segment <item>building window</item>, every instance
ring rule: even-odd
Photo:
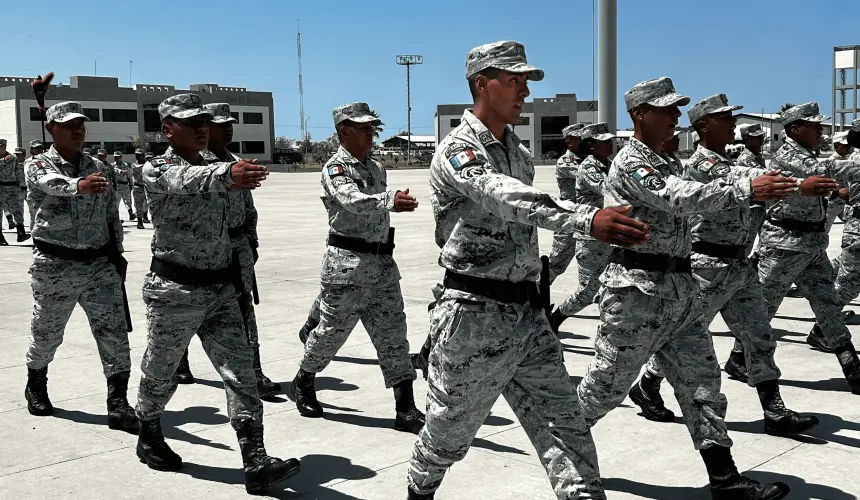
[[[242,124],[254,124],[263,125],[263,113],[243,112],[243,119]]]
[[[541,135],[561,135],[563,128],[570,124],[570,118],[567,116],[548,116],[544,117],[541,117]]]
[[[237,142],[233,142],[229,144],[228,144],[226,148],[229,151],[236,154],[241,154],[241,143]]]
[[[104,149],[106,149],[109,155],[112,155],[115,151],[119,151],[125,154],[134,154],[135,148],[133,142],[105,142]]]
[[[160,132],[162,123],[161,122],[160,116],[157,110],[150,110],[146,109],[143,111],[144,115],[144,132]]]
[[[99,122],[100,118],[99,109],[95,108],[83,108],[84,113],[83,114],[93,122]]]
[[[531,148],[530,141],[531,140],[521,140],[522,145],[529,149]]]
[[[461,121],[459,118],[454,118],[456,119],[450,119],[450,127],[454,128],[458,126],[460,126],[459,125]]]
[[[774,134],[773,139],[774,141],[778,142],[779,140],[779,134]]]
[[[265,143],[262,141],[242,141],[242,154],[265,154]]]
[[[231,117],[234,118],[238,122],[240,118],[238,112],[230,112]]]
[[[42,116],[38,107],[31,107],[30,110],[30,121],[40,121],[42,120]]]
[[[137,122],[137,109],[106,109],[102,110],[104,122],[121,122],[132,123]]]
[[[520,116],[519,121],[518,119],[517,125],[521,125],[525,126],[530,125],[530,117],[526,116]]]

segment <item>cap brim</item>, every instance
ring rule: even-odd
[[[64,123],[79,118],[83,118],[85,122],[91,121],[88,117],[82,114],[78,113],[69,113],[65,115],[60,119],[53,119],[52,122],[59,123]]]
[[[170,117],[178,119],[185,119],[194,117],[201,116],[209,120],[213,120],[214,116],[209,112],[205,110],[201,109],[192,109],[190,110],[180,111],[175,113],[171,113]]]
[[[211,120],[212,122],[217,124],[228,123],[238,122],[238,120],[237,120],[231,116],[232,117],[213,117]]]
[[[346,121],[350,121],[356,123],[369,123],[375,126],[381,125],[382,121],[378,118],[372,115],[364,115],[356,117],[345,117],[334,125],[338,125]]]
[[[765,135],[767,132],[763,130],[757,130],[759,131],[749,132],[742,132],[741,135],[743,137],[756,137]]]
[[[666,107],[675,105],[680,106],[685,106],[689,104],[691,100],[690,98],[676,93],[672,93],[646,102],[646,104],[657,107]]]
[[[526,63],[518,63],[510,65],[491,65],[491,67],[512,73],[527,74],[528,80],[535,81],[541,81],[544,79],[545,75],[544,71]]]
[[[614,134],[608,133],[604,133],[606,134],[600,134],[593,137],[595,140],[600,141],[607,141],[615,138],[616,137]]]
[[[730,106],[725,106],[717,109],[708,113],[709,114],[715,114],[727,112],[731,112],[743,109],[743,106],[737,105],[728,105]]]
[[[799,121],[804,121],[820,123],[821,122],[828,119],[829,117],[820,114],[815,116],[809,117],[800,118]]]

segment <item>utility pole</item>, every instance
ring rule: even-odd
[[[416,65],[423,64],[423,56],[417,55],[396,55],[397,64],[406,66],[407,80],[407,155],[407,165],[411,165],[411,81],[411,66]]]
[[[614,133],[617,129],[617,0],[599,0],[598,29],[598,120],[608,124],[610,132]]]
[[[300,102],[300,113],[301,137],[303,142],[307,140],[307,130],[304,112],[303,91],[303,80],[302,59],[301,36],[300,31],[299,22],[297,19],[297,42],[298,64],[298,78]]]
[[[132,78],[132,72],[133,62],[131,59],[129,62],[129,87],[131,88],[133,87]]]

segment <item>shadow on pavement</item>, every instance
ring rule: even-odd
[[[838,416],[828,414],[803,412],[804,414],[813,415],[819,418],[819,425],[809,431],[807,435],[792,437],[797,441],[809,444],[819,444],[835,443],[850,447],[860,449],[860,439],[836,434],[839,430],[846,430],[860,433],[860,423],[846,420]],[[730,431],[750,433],[763,434],[764,425],[762,420],[750,422],[728,421],[727,426]]]
[[[808,381],[806,380],[798,380],[780,379],[780,385],[793,387],[823,391],[845,392],[850,394],[849,386],[844,378],[838,377],[840,378],[834,378]],[[834,370],[838,370],[838,365],[835,365]]]
[[[333,361],[357,364],[360,365],[379,365],[378,359],[360,358],[356,357],[344,356],[333,356]]]
[[[698,488],[678,486],[664,486],[641,483],[621,478],[604,478],[603,482],[606,490],[627,493],[641,498],[659,500],[695,499],[698,498],[704,499],[709,498],[708,491],[704,488]]]
[[[485,420],[483,425],[494,426],[502,426],[509,425],[515,422],[507,418],[490,414]]]

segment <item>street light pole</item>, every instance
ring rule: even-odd
[[[311,117],[309,115],[304,121],[303,125],[304,125],[305,136],[304,136],[302,141],[304,149],[303,157],[303,161],[305,168],[307,165],[307,153],[308,149],[309,135],[307,131],[307,123]]]
[[[610,132],[614,133],[617,129],[617,115],[616,111],[617,99],[617,0],[599,0],[598,23],[598,121],[608,123]]]
[[[411,72],[410,70],[412,65],[423,64],[423,56],[417,55],[397,55],[397,64],[406,66],[407,74],[407,165],[411,165]]]

